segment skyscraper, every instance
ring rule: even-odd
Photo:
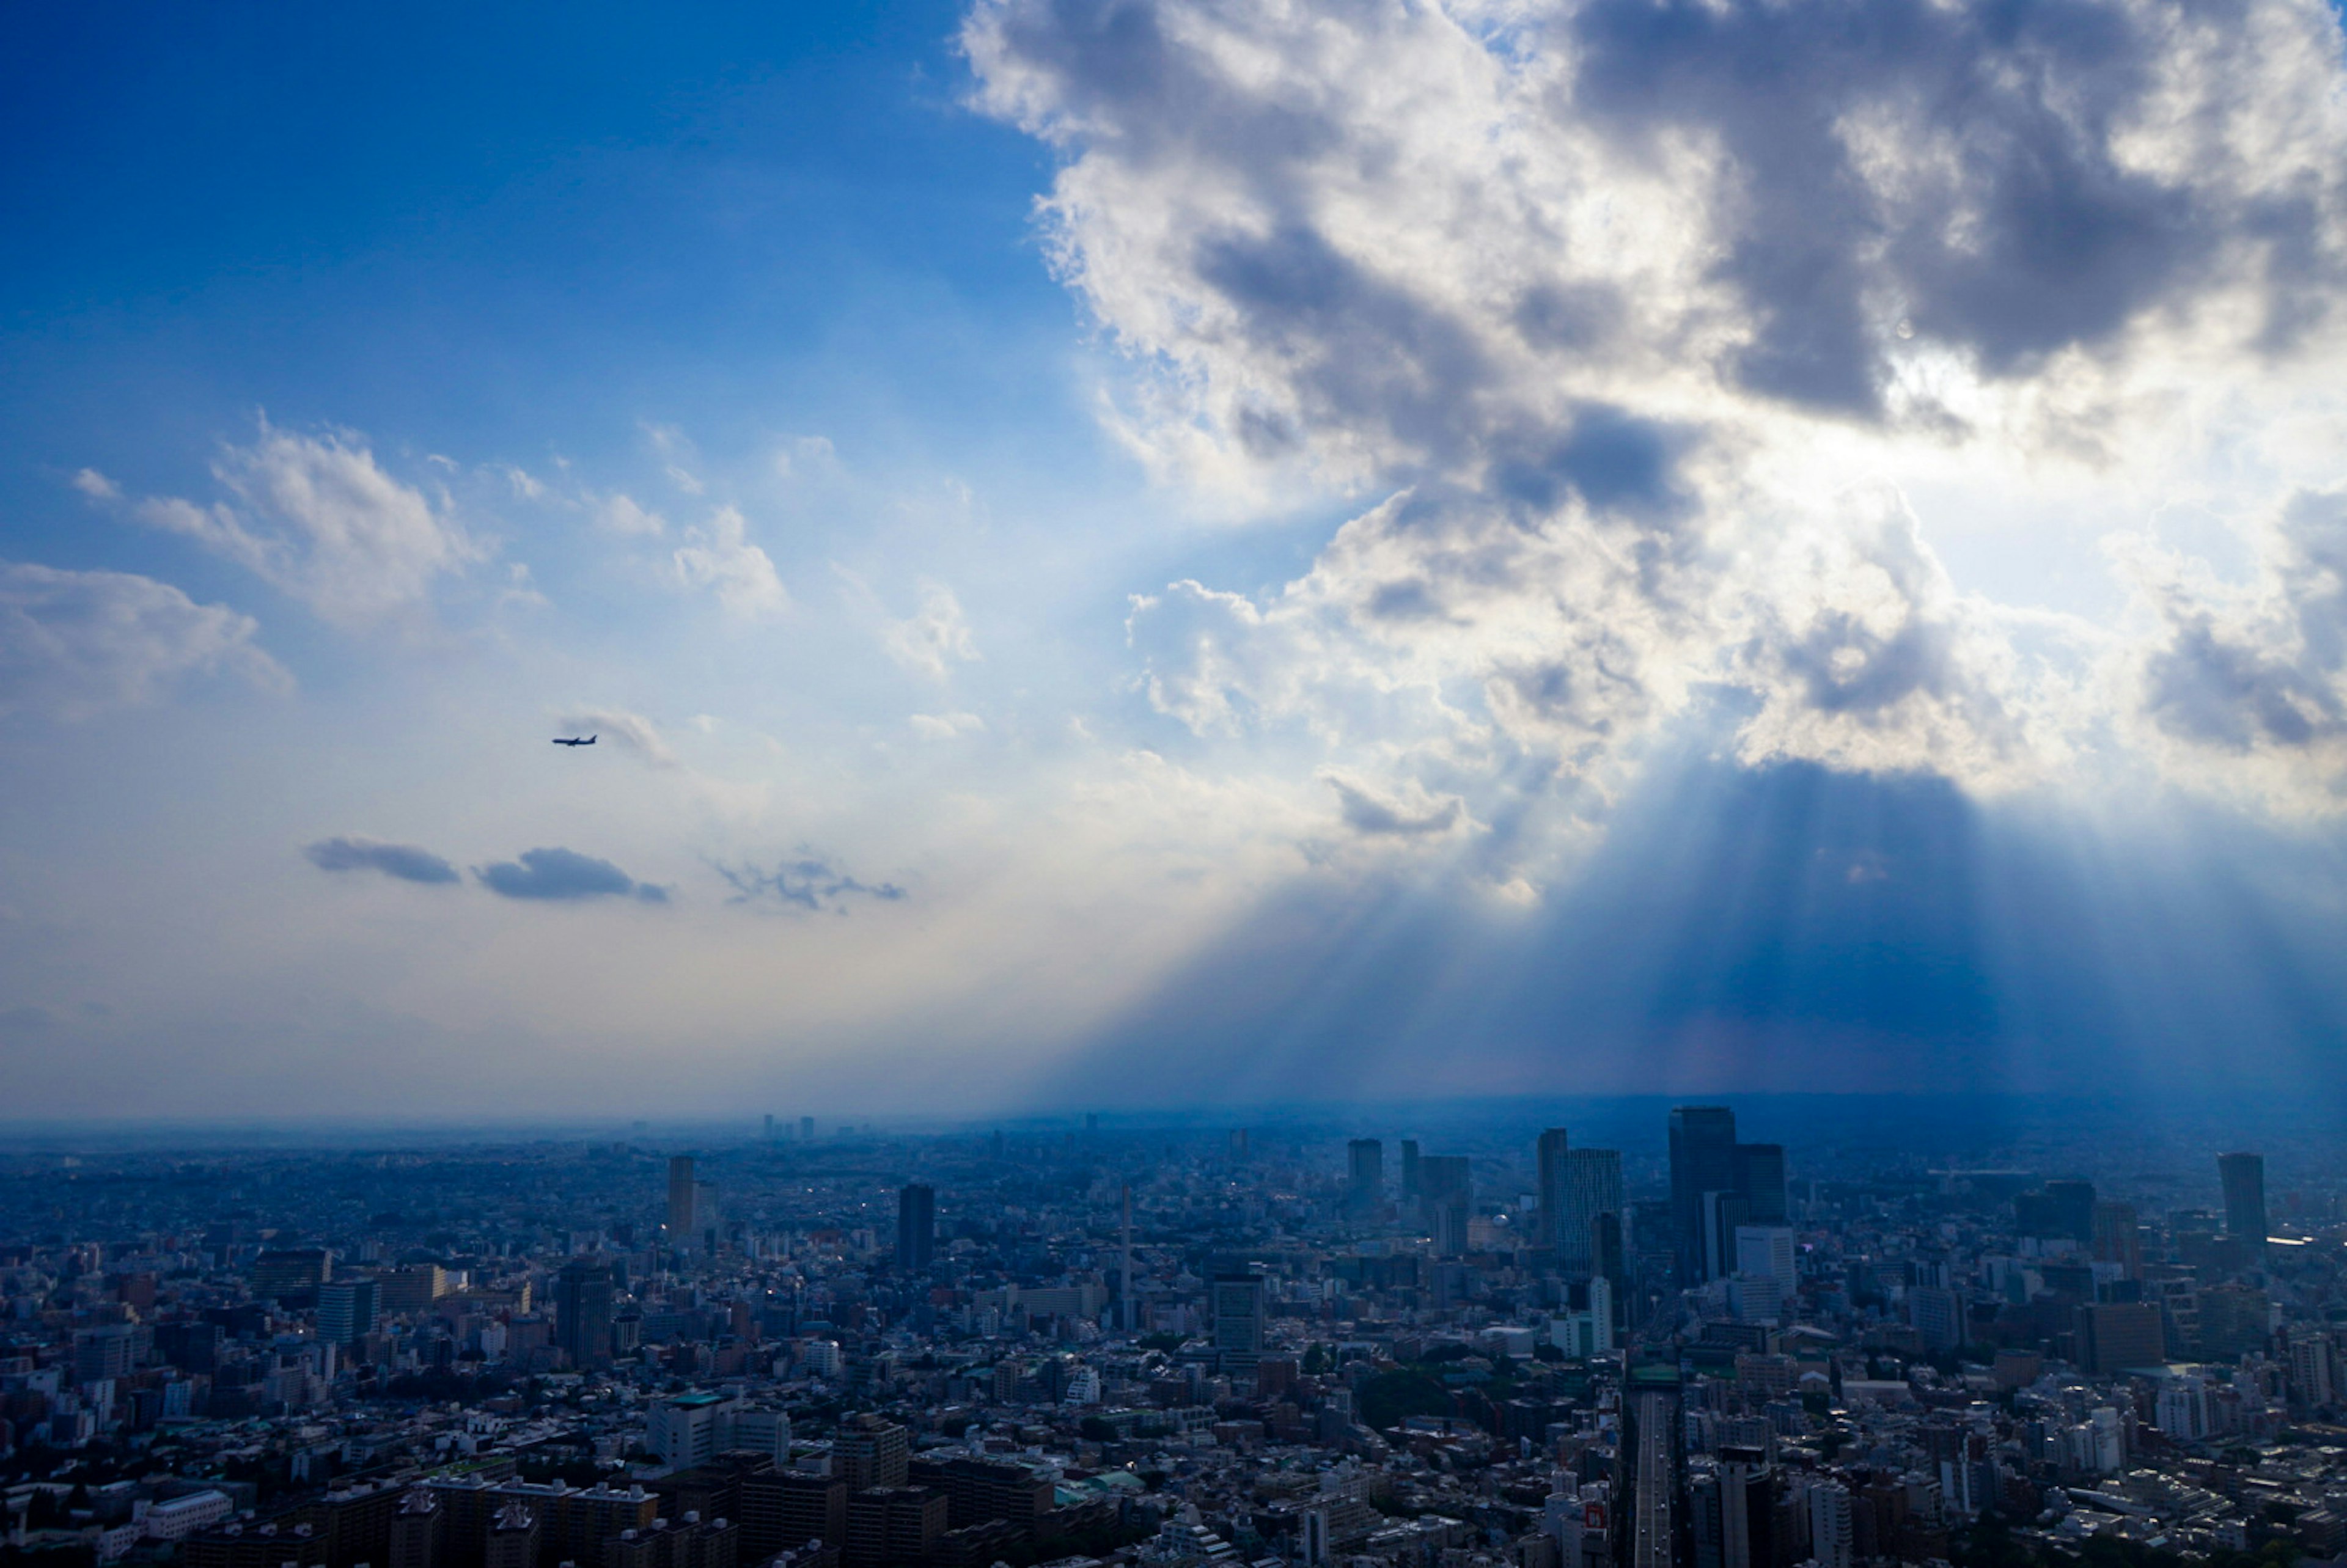
[[[2081,1179],[2046,1181],[2044,1190],[2055,1221],[2062,1235],[2084,1245],[2091,1245],[2094,1233],[2094,1212],[2096,1201],[2096,1189],[2091,1182]]]
[[[1383,1195],[1382,1141],[1376,1138],[1352,1139],[1348,1145],[1348,1160],[1347,1207],[1356,1217],[1368,1217],[1376,1213]]]
[[[666,1221],[670,1245],[689,1247],[694,1239],[696,1228],[697,1190],[694,1156],[687,1153],[671,1156],[669,1165]]]
[[[935,1235],[935,1194],[932,1186],[919,1183],[907,1184],[900,1191],[896,1258],[899,1268],[912,1273],[928,1269],[933,1262]]]
[[[1615,1235],[1617,1253],[1619,1239],[1618,1216],[1623,1209],[1623,1179],[1620,1152],[1608,1149],[1576,1149],[1567,1152],[1563,1163],[1563,1194],[1556,1245],[1559,1266],[1567,1275],[1598,1274],[1594,1225],[1600,1214],[1617,1215]]]
[[[1420,1195],[1438,1256],[1461,1256],[1469,1251],[1468,1231],[1472,1211],[1471,1164],[1466,1156],[1424,1156],[1419,1162]]]
[[[1691,1285],[1711,1277],[1715,1270],[1706,1261],[1706,1233],[1717,1225],[1706,1226],[1707,1194],[1734,1193],[1737,1184],[1736,1129],[1733,1111],[1721,1107],[1678,1107],[1670,1112],[1668,1129],[1670,1190],[1675,1235],[1674,1241],[1681,1280]]]
[[[2221,1153],[2218,1163],[2223,1191],[2227,1235],[2242,1242],[2250,1250],[2251,1261],[2261,1266],[2266,1256],[2269,1223],[2265,1199],[2263,1156],[2253,1153]]]
[[[1565,1163],[1569,1149],[1567,1129],[1553,1128],[1541,1132],[1536,1142],[1536,1196],[1539,1213],[1535,1238],[1542,1246],[1562,1248],[1565,1244]]]
[[[1774,1225],[1785,1224],[1788,1217],[1786,1164],[1783,1145],[1774,1143],[1739,1143],[1735,1146],[1736,1189],[1746,1198],[1749,1224]]]
[[[1252,1378],[1261,1357],[1265,1334],[1266,1301],[1265,1280],[1258,1275],[1247,1272],[1226,1272],[1214,1275],[1211,1289],[1213,1346],[1218,1371]]]
[[[370,1277],[330,1281],[319,1286],[317,1324],[319,1337],[328,1343],[346,1347],[376,1329],[379,1319],[379,1286]]]
[[[610,1361],[613,1278],[609,1263],[600,1257],[575,1258],[562,1266],[554,1282],[555,1342],[574,1368],[583,1369],[606,1366]]]
[[[1420,1173],[1420,1149],[1417,1140],[1404,1139],[1400,1143],[1401,1174],[1401,1190],[1404,1199],[1415,1199],[1422,1196]]]

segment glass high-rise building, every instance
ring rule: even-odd
[[[1677,1107],[1670,1112],[1668,1129],[1669,1171],[1675,1249],[1681,1280],[1691,1285],[1706,1279],[1716,1272],[1706,1245],[1708,1194],[1736,1192],[1737,1184],[1735,1112],[1726,1107]]]
[[[581,1257],[564,1264],[554,1282],[556,1346],[566,1354],[572,1368],[582,1369],[608,1365],[611,1358],[613,1277],[610,1264],[600,1257]]]
[[[1564,1245],[1564,1165],[1568,1149],[1567,1129],[1552,1127],[1540,1133],[1536,1144],[1536,1195],[1538,1205],[1538,1224],[1535,1238],[1542,1245],[1554,1249]]]
[[[935,1191],[930,1185],[916,1183],[907,1184],[900,1190],[896,1260],[900,1269],[915,1272],[929,1269],[934,1260],[935,1231]]]
[[[694,1156],[688,1154],[671,1156],[669,1165],[666,1213],[666,1224],[671,1244],[676,1245],[691,1245],[696,1230],[697,1188]]]
[[[1378,1139],[1364,1138],[1351,1140],[1347,1147],[1348,1157],[1347,1206],[1356,1216],[1366,1216],[1375,1213],[1383,1197],[1382,1141]]]
[[[2223,1192],[2226,1234],[2250,1246],[2254,1260],[2261,1263],[2267,1249],[2269,1228],[2262,1155],[2252,1153],[2220,1153],[2218,1163]]]
[[[1560,1268],[1570,1276],[1599,1273],[1595,1225],[1600,1214],[1621,1214],[1624,1202],[1621,1153],[1611,1149],[1577,1149],[1567,1152],[1562,1171],[1563,1194],[1556,1245]]]

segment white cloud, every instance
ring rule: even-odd
[[[705,527],[688,529],[686,542],[673,553],[672,562],[677,579],[686,587],[712,589],[725,615],[744,620],[769,619],[788,610],[790,599],[769,556],[759,547],[747,541],[745,519],[738,509],[730,506],[717,508]]]
[[[2347,313],[2347,90],[2336,15],[2315,0],[2253,0],[2221,17],[2177,0],[2084,0],[2056,15],[1927,0],[1878,0],[1869,27],[1820,6],[1673,7],[1626,0],[1376,6],[1134,0],[1104,11],[1036,0],[980,0],[963,32],[982,108],[1052,144],[1063,159],[1044,210],[1054,264],[1134,366],[1112,425],[1164,475],[1261,495],[1302,482],[1369,500],[1302,577],[1268,597],[1185,582],[1136,600],[1130,630],[1152,703],[1203,735],[1299,734],[1396,801],[1425,777],[1598,779],[1673,717],[1724,693],[1741,755],[1878,771],[1932,770],[1977,788],[2047,779],[2130,730],[2106,712],[2129,657],[2113,630],[1959,590],[1905,497],[1911,482],[1990,512],[2092,491],[2147,508],[2215,487],[2214,510],[2239,516],[2265,486],[2336,484],[2338,413],[2327,380]],[[2164,745],[2317,761],[2342,694],[2314,638],[2331,559],[2303,541],[2269,552],[2270,582],[2199,630],[2164,588],[2172,655],[2137,682]],[[2226,658],[2185,657],[2193,636]]]
[[[885,622],[882,630],[882,645],[891,658],[907,670],[941,681],[948,674],[950,663],[974,661],[980,658],[957,598],[950,589],[938,582],[922,583],[920,607],[910,618]]]
[[[621,536],[656,538],[665,533],[667,521],[661,514],[646,508],[624,493],[615,493],[596,504],[594,515],[599,525],[609,531]]]
[[[175,587],[141,576],[105,571],[71,571],[23,563],[0,563],[0,712],[39,712],[67,719],[84,719],[108,710],[152,703],[182,677],[226,671],[270,692],[290,689],[291,681],[284,670],[253,643],[257,622],[223,606],[197,604]]]
[[[950,712],[942,714],[917,713],[910,716],[909,723],[915,732],[925,739],[949,740],[964,735],[982,732],[986,727],[982,719],[977,714],[967,712]]]
[[[108,501],[118,500],[123,494],[116,483],[95,469],[85,467],[76,472],[70,482],[77,490],[92,499]]]
[[[172,497],[135,502],[131,514],[149,526],[181,535],[251,571],[333,624],[351,630],[373,626],[426,607],[439,579],[462,574],[488,553],[437,504],[384,472],[361,437],[342,430],[310,436],[278,429],[264,422],[253,445],[224,447],[212,471],[234,499],[204,506]]]

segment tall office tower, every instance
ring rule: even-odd
[[[692,1245],[696,1230],[697,1188],[694,1156],[688,1154],[671,1156],[669,1165],[666,1219],[669,1245],[682,1246]]]
[[[897,1244],[897,1264],[901,1270],[915,1272],[927,1270],[933,1264],[935,1241],[935,1192],[930,1185],[916,1183],[900,1189]]]
[[[1560,1232],[1555,1242],[1560,1267],[1569,1276],[1597,1273],[1595,1225],[1599,1214],[1615,1215],[1615,1252],[1619,1252],[1619,1218],[1624,1202],[1621,1153],[1607,1149],[1574,1149],[1566,1153],[1563,1166],[1563,1195],[1559,1215]]]
[[[379,1286],[374,1278],[349,1278],[326,1282],[318,1287],[317,1330],[322,1341],[345,1348],[375,1330],[379,1322]]]
[[[1706,1266],[1706,1194],[1736,1191],[1736,1129],[1733,1111],[1718,1107],[1678,1107],[1670,1112],[1668,1129],[1669,1171],[1675,1251],[1681,1282],[1692,1286],[1712,1277],[1714,1270]]]
[[[1812,1483],[1808,1494],[1812,1560],[1821,1568],[1854,1568],[1854,1525],[1850,1493],[1844,1485],[1829,1480]]]
[[[1747,1199],[1749,1224],[1774,1225],[1785,1224],[1788,1217],[1785,1153],[1782,1145],[1772,1143],[1739,1143],[1735,1146],[1734,1160],[1737,1190]]]
[[[1252,1379],[1261,1356],[1265,1340],[1266,1287],[1263,1277],[1254,1273],[1232,1272],[1214,1274],[1211,1284],[1212,1335],[1217,1371]]]
[[[1249,1132],[1245,1128],[1231,1130],[1227,1135],[1227,1146],[1230,1158],[1235,1161],[1244,1163],[1249,1159]]]
[[[1734,1233],[1734,1272],[1750,1278],[1768,1277],[1778,1283],[1784,1298],[1789,1301],[1799,1287],[1794,1232],[1788,1226],[1747,1225],[1738,1226]]]
[[[74,1380],[83,1383],[127,1378],[133,1369],[136,1357],[135,1331],[131,1324],[116,1322],[73,1331]]]
[[[554,1281],[555,1343],[576,1370],[605,1367],[610,1362],[613,1276],[608,1261],[599,1257],[581,1257],[564,1264]]]
[[[1470,1160],[1464,1156],[1422,1156],[1419,1162],[1420,1197],[1438,1256],[1462,1256],[1469,1251],[1469,1225],[1473,1210]]]
[[[1567,1245],[1564,1225],[1565,1203],[1565,1163],[1569,1149],[1567,1129],[1553,1128],[1541,1132],[1536,1142],[1536,1196],[1538,1206],[1538,1222],[1534,1235],[1539,1245],[1563,1250]]]
[[[2053,1218],[2061,1234],[2085,1245],[2091,1245],[2094,1231],[2094,1211],[2096,1200],[2096,1190],[2090,1181],[2071,1179],[2048,1181],[2044,1189]]]
[[[1735,1236],[1737,1229],[1747,1222],[1750,1209],[1744,1194],[1735,1191],[1706,1193],[1704,1196],[1703,1266],[1706,1278],[1721,1278],[1736,1271]]]
[[[815,1118],[811,1115],[803,1115],[800,1120],[800,1133],[802,1142],[813,1142],[815,1132]]]
[[[2120,1264],[2126,1279],[2137,1279],[2142,1275],[2142,1252],[2138,1217],[2132,1204],[2098,1201],[2094,1211],[2093,1255],[2096,1261]]]
[[[1594,1217],[1591,1227],[1593,1238],[1591,1269],[1593,1279],[1602,1278],[1609,1282],[1616,1328],[1626,1327],[1628,1305],[1628,1272],[1619,1213],[1604,1212]]]
[[[438,1493],[425,1487],[414,1487],[404,1494],[390,1524],[387,1553],[389,1568],[442,1568],[446,1555],[443,1544],[447,1524],[447,1512]]]
[[[2167,1360],[2165,1333],[2160,1307],[2153,1303],[2097,1303],[2084,1307],[2080,1312],[2082,1351],[2086,1371],[2101,1377],[2129,1368],[2158,1367]]]
[[[1400,1142],[1401,1173],[1401,1191],[1404,1199],[1416,1199],[1422,1195],[1419,1145],[1418,1141],[1406,1139]]]
[[[2262,1266],[2268,1248],[2269,1223],[2265,1198],[2263,1156],[2251,1153],[2221,1153],[2218,1163],[2223,1190],[2226,1234],[2241,1241],[2250,1248],[2251,1262]]]
[[[764,1118],[764,1138],[770,1143],[774,1139],[776,1128],[776,1119],[773,1113],[766,1113]]]
[[[851,1493],[872,1487],[900,1487],[906,1484],[910,1450],[907,1430],[873,1414],[863,1414],[843,1427],[833,1441],[834,1474],[846,1482]]]
[[[1383,1196],[1382,1141],[1371,1138],[1352,1139],[1348,1145],[1348,1165],[1346,1202],[1348,1210],[1358,1217],[1368,1217],[1376,1213]]]
[[[1723,1444],[1717,1473],[1721,1507],[1721,1568],[1768,1568],[1778,1558],[1775,1549],[1774,1472],[1762,1450]]]

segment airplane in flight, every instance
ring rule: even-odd
[[[570,747],[595,744],[598,737],[595,733],[586,738],[555,738],[551,743]]]

